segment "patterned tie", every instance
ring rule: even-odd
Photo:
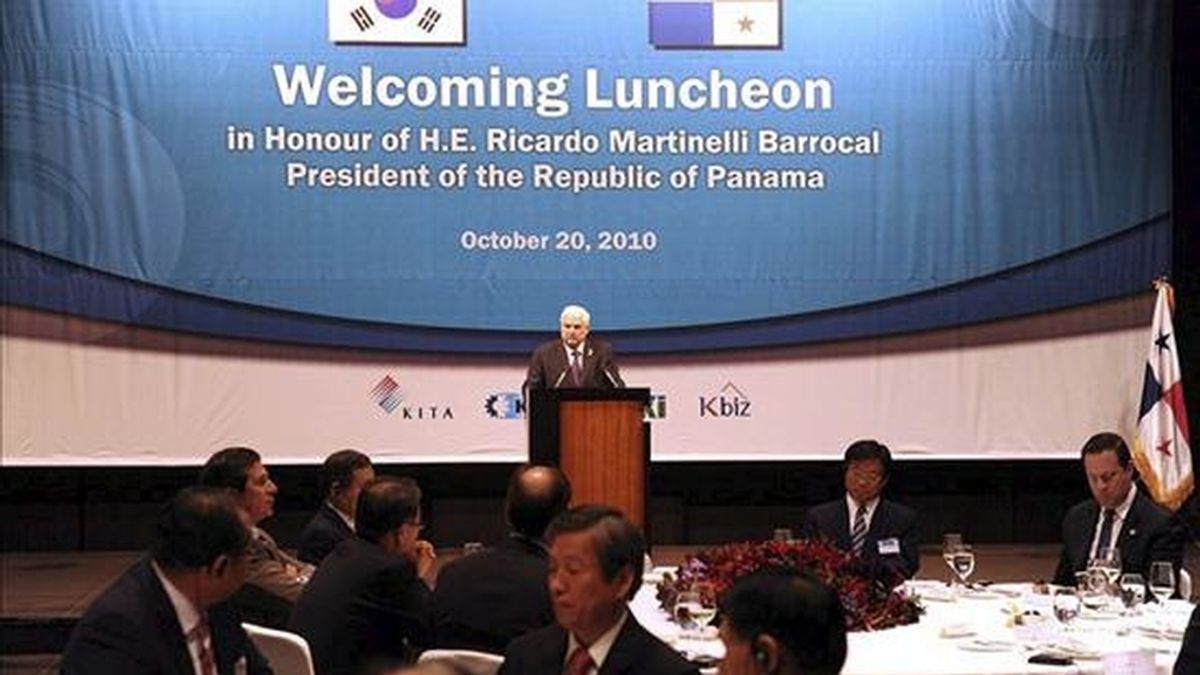
[[[594,663],[587,649],[579,645],[571,655],[566,664],[563,671],[563,675],[587,675],[593,667]]]
[[[867,509],[866,505],[860,505],[857,510],[851,534],[852,551],[857,555],[861,554],[867,532],[867,524],[866,519]]]
[[[1116,513],[1114,509],[1109,508],[1104,510],[1103,520],[1097,545],[1096,554],[1097,557],[1103,553],[1105,548],[1110,548]]]
[[[571,355],[571,362],[570,367],[574,384],[577,387],[581,387],[583,383],[581,355],[578,350],[572,350]]]
[[[210,631],[206,619],[202,616],[199,622],[189,633],[189,640],[196,642],[198,646],[198,657],[200,668],[198,675],[218,675],[211,646]]]

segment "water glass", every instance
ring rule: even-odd
[[[773,540],[779,542],[789,542],[794,541],[794,532],[789,528],[777,528],[773,530]]]
[[[1120,591],[1122,603],[1128,615],[1135,614],[1138,607],[1144,602],[1145,585],[1145,581],[1141,574],[1133,573],[1124,573],[1119,580],[1120,586]]]
[[[953,558],[954,553],[963,545],[962,535],[959,533],[947,533],[943,535],[943,545],[942,549],[944,562],[951,571],[951,575],[949,583],[953,585],[955,578]]]
[[[971,547],[967,545],[961,545],[953,553],[951,558],[952,568],[955,573],[964,586],[969,586],[969,579],[975,568],[975,557]]]
[[[1064,588],[1056,591],[1053,598],[1053,609],[1055,617],[1063,626],[1065,631],[1070,631],[1070,623],[1079,615],[1081,603],[1078,593],[1074,589]]]
[[[481,552],[484,548],[484,545],[480,542],[467,542],[463,544],[462,555],[466,556]]]
[[[1173,565],[1170,561],[1153,561],[1150,567],[1148,585],[1151,592],[1159,603],[1163,603],[1174,594],[1175,586],[1175,575]]]

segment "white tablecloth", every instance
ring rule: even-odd
[[[991,590],[952,596],[940,582],[915,582],[912,589],[919,595],[926,610],[919,623],[875,632],[852,633],[849,637],[849,655],[842,675],[1010,675],[1052,673],[1103,673],[1102,655],[1138,649],[1152,651],[1159,675],[1169,675],[1177,655],[1180,635],[1194,607],[1184,601],[1170,601],[1167,608],[1146,607],[1139,616],[1130,618],[1111,613],[1087,612],[1074,621],[1071,633],[1064,635],[1052,615],[1049,596],[1032,594],[1028,585],[1000,585]],[[723,650],[718,639],[685,639],[656,601],[654,584],[647,582],[630,605],[635,617],[650,631],[682,651],[721,657]],[[1047,647],[1038,643],[1058,643],[1078,650],[1074,666],[1046,666],[1028,663],[1028,657]],[[1035,611],[1044,619],[1038,628],[1012,628],[1012,611]],[[1159,626],[1171,626],[1171,633],[1156,630]]]

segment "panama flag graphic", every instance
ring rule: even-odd
[[[329,41],[340,44],[391,44],[456,46],[466,44],[466,0],[327,0]]]
[[[649,21],[650,43],[657,48],[778,48],[782,46],[781,20],[782,16],[782,0],[649,0]]]

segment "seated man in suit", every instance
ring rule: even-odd
[[[556,623],[524,635],[508,645],[500,675],[571,675],[637,673],[644,675],[698,674],[698,669],[641,626],[626,606],[640,586],[645,549],[641,531],[617,509],[596,505],[575,507],[557,517],[548,528],[545,536],[550,547],[549,586]]]
[[[157,522],[149,555],[118,578],[86,611],[72,633],[61,662],[61,673],[68,675],[198,675],[270,674],[271,670],[243,631],[238,615],[223,602],[242,584],[247,572],[246,552],[250,539],[249,525],[236,500],[225,490],[192,486],[181,491],[168,504]]]
[[[614,352],[608,343],[590,337],[590,315],[586,309],[577,305],[569,305],[563,309],[560,318],[560,339],[544,343],[533,352],[523,390],[528,391],[532,389],[583,388],[620,388],[625,387],[614,359]]]
[[[353,536],[356,502],[363,485],[375,478],[375,472],[369,456],[355,450],[345,449],[331,454],[323,463],[320,488],[325,500],[303,531],[297,556],[300,560],[317,566],[340,542]]]
[[[321,564],[294,609],[288,629],[301,634],[309,643],[317,675],[353,675],[361,670],[410,661],[417,651],[432,644],[428,578],[433,567],[434,551],[430,543],[418,538],[421,530],[421,491],[412,479],[382,476],[365,485],[360,494],[356,514],[356,537],[343,541]]]
[[[720,636],[725,647],[725,654],[718,669],[718,675],[835,675],[840,672],[847,654],[847,643],[844,611],[837,592],[811,576],[782,573],[761,572],[740,578],[723,594],[718,603],[721,616]]]
[[[511,530],[506,541],[489,550],[457,559],[441,569],[433,596],[436,647],[502,653],[511,640],[530,631],[553,623],[554,617],[546,582],[549,569],[548,554],[543,536],[548,523],[567,508],[571,495],[569,483],[560,470],[554,467],[526,464],[517,468],[510,477],[504,510]]]
[[[1150,564],[1155,561],[1169,561],[1179,570],[1182,558],[1182,537],[1170,512],[1156,504],[1134,484],[1135,474],[1129,449],[1124,440],[1116,433],[1104,432],[1090,437],[1081,450],[1081,460],[1093,498],[1073,506],[1065,516],[1062,526],[1063,547],[1054,580],[1057,584],[1071,586],[1075,584],[1074,573],[1087,569],[1088,561],[1102,549],[1115,546],[1119,550],[1123,571],[1141,573],[1147,580]]]
[[[863,559],[896,582],[912,577],[920,566],[916,528],[917,513],[909,508],[881,497],[890,475],[892,461],[889,448],[873,440],[859,440],[849,445],[844,455],[844,472],[845,498],[813,506],[805,515],[803,530],[807,537],[826,537],[843,550],[861,555]]]
[[[315,568],[282,550],[272,537],[259,527],[260,523],[274,513],[274,502],[278,489],[272,481],[257,452],[247,447],[230,447],[213,454],[202,469],[199,479],[201,485],[224,488],[234,491],[252,523],[251,542],[249,549],[249,568],[245,586],[231,599],[247,621],[276,628],[283,628],[292,607]]]

